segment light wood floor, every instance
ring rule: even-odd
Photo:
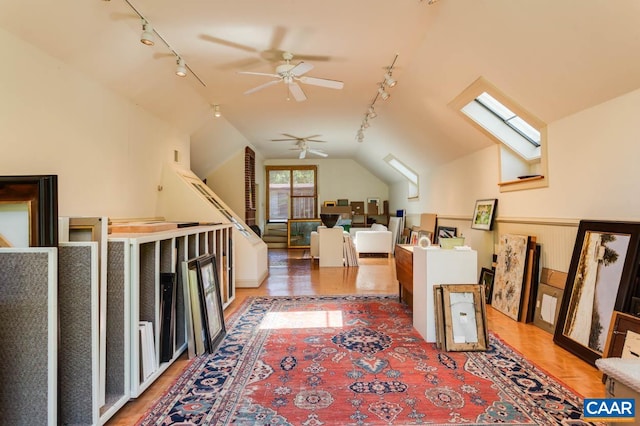
[[[269,253],[269,278],[257,289],[237,289],[236,299],[225,311],[225,317],[230,316],[248,296],[265,295],[367,294],[397,294],[398,289],[393,258],[361,258],[359,268],[319,268],[316,260],[313,266],[310,259],[303,259],[303,250],[271,249]],[[487,316],[489,329],[497,334],[505,341],[546,372],[562,381],[576,392],[585,397],[604,397],[604,386],[601,381],[601,375],[598,370],[553,343],[552,335],[531,324],[518,323],[487,305]],[[188,363],[184,354],[151,386],[138,398],[127,403],[106,425],[113,426],[133,426],[141,417],[175,380]]]

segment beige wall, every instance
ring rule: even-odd
[[[496,184],[498,180],[498,155],[496,146],[487,148],[442,166],[430,175],[421,175],[419,200],[410,201],[406,200],[406,186],[403,182],[392,185],[391,209],[405,208],[410,215],[425,212],[436,212],[442,219],[440,223],[457,225],[471,241],[485,241],[477,234],[485,232],[468,228],[476,199],[498,198],[498,221],[492,237],[497,242],[496,234],[502,232],[516,232],[536,235],[543,248],[542,265],[567,272],[579,219],[640,221],[640,179],[635,175],[640,154],[640,122],[637,118],[637,112],[640,108],[640,89],[632,92],[549,124],[548,137],[549,188],[500,193]],[[490,261],[490,253],[485,250],[480,254],[479,265],[486,266]]]
[[[190,154],[188,136],[170,127],[130,102],[21,40],[0,29],[0,50],[5,58],[10,58],[11,66],[0,66],[0,174],[7,175],[31,174],[58,174],[60,216],[152,217],[156,215],[157,191],[163,163],[173,161],[175,149],[179,152],[179,164],[188,167]]]
[[[216,194],[220,196],[229,207],[238,215],[244,219],[245,213],[245,188],[244,184],[245,180],[244,149],[235,154],[215,170],[206,176],[207,184]]]
[[[368,198],[378,198],[382,201],[389,199],[389,188],[387,184],[379,179],[355,161],[348,159],[328,159],[313,159],[265,160],[263,165],[296,165],[301,164],[318,166],[318,199],[320,207],[327,200],[347,199],[351,201],[364,201]],[[263,186],[261,197],[264,198],[265,191]]]

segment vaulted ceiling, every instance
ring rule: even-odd
[[[421,173],[493,143],[462,120],[447,104],[481,75],[539,118],[548,123],[640,87],[640,3],[636,0],[436,0],[325,0],[316,2],[297,0],[81,0],[5,0],[0,3],[0,26],[98,81],[188,133],[212,139],[212,144],[198,144],[200,152],[192,152],[192,158],[215,156],[215,143],[220,143],[211,105],[219,103],[224,120],[267,158],[298,158],[292,142],[271,142],[286,133],[302,137],[316,135],[327,143],[312,143],[314,147],[327,152],[330,158],[353,158],[388,183],[399,177],[381,161],[390,152]],[[343,81],[342,91],[300,83],[308,100],[298,103],[280,82],[248,95],[243,92],[273,80],[269,77],[238,72],[274,73],[284,51],[292,52],[294,65],[301,61],[314,66],[304,76]],[[392,75],[398,82],[387,101],[378,99],[375,105],[378,115],[364,132],[364,141],[358,142],[356,134],[384,76],[384,72],[397,56]],[[150,47],[139,42],[142,14],[157,32],[155,45]],[[176,53],[183,58],[190,70],[185,78],[175,77]],[[4,58],[3,66],[10,66],[10,58]]]

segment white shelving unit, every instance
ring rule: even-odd
[[[186,325],[180,262],[208,253],[215,254],[218,269],[223,307],[227,306],[235,299],[234,248],[232,242],[232,224],[222,224],[221,225],[188,227],[167,231],[144,234],[112,234],[110,241],[124,241],[130,248],[130,305],[129,334],[130,354],[129,358],[130,380],[130,397],[136,398],[154,382],[182,353],[187,348]],[[176,273],[176,321],[173,356],[168,362],[160,362],[160,273]],[[155,371],[145,379],[141,377],[140,348],[138,326],[140,321],[147,321],[153,324],[156,366]]]

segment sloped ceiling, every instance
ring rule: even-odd
[[[353,158],[383,180],[393,182],[399,177],[381,161],[390,152],[421,173],[491,144],[489,140],[462,121],[447,103],[481,75],[538,117],[549,123],[640,87],[640,2],[633,0],[436,0],[328,0],[313,2],[289,0],[110,0],[5,0],[0,3],[0,26],[93,78],[197,138],[191,155],[205,167],[214,167],[216,144],[224,143],[211,116],[211,105],[220,104],[225,122],[221,133],[252,144],[265,158],[298,158],[291,142],[270,142],[286,133],[301,136],[317,135],[328,143],[314,145],[335,158]],[[290,100],[282,82],[249,95],[242,93],[271,79],[264,76],[237,74],[241,71],[273,73],[283,51],[289,51],[314,67],[305,75],[344,81],[343,91],[302,84],[307,101]],[[398,54],[392,76],[398,81],[387,101],[376,101],[377,118],[372,121],[361,144],[355,137],[387,67]],[[140,44],[141,21],[134,9],[145,17],[172,49],[157,39],[153,48]],[[181,55],[192,71],[184,79],[174,76],[176,58],[170,49]]]

